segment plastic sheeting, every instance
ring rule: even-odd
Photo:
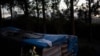
[[[47,47],[51,47],[55,45],[59,45],[68,40],[67,39],[65,36],[61,35],[55,35],[49,34],[51,35],[44,34],[43,38],[39,39],[23,39],[23,42],[25,42],[29,44],[36,45],[38,47],[46,48]]]
[[[21,42],[26,43],[32,45],[34,45],[38,47],[43,48],[51,47],[56,45],[60,45],[64,43],[67,43],[65,44],[69,46],[65,49],[69,51],[67,52],[74,53],[74,56],[77,56],[78,48],[78,40],[77,36],[71,35],[67,35],[63,34],[65,35],[61,34],[42,34],[43,35],[42,38],[31,38],[31,36],[27,36],[27,38],[21,39]],[[6,32],[9,31],[10,30],[12,32],[18,32],[22,29],[20,29],[13,27],[4,27],[6,28],[1,28],[0,30],[2,35],[2,31],[4,33],[6,30]],[[41,34],[42,33],[35,33],[37,34]],[[8,33],[5,33],[5,35],[6,34]],[[24,37],[25,37],[25,36],[24,35]],[[33,35],[33,37],[34,37],[34,36]]]

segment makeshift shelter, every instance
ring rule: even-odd
[[[28,56],[30,55],[35,56],[33,55],[42,56],[69,56],[69,55],[73,56],[77,56],[78,48],[78,40],[77,36],[72,35],[60,34],[48,34],[36,33],[32,32],[34,33],[30,32],[28,32],[24,30],[19,29],[14,27],[3,27],[5,28],[1,28],[0,30],[2,37],[2,38],[6,38],[10,40],[13,40],[19,43],[18,46],[19,44],[20,48],[19,52],[20,52],[19,56]],[[17,44],[15,43],[13,44],[16,44],[15,46],[11,45],[14,47],[18,48],[17,47]]]

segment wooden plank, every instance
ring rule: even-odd
[[[48,48],[44,48],[43,51],[43,55],[41,56],[46,56],[59,55],[60,56],[61,54],[61,46],[53,46],[55,47]]]

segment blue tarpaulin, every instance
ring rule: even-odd
[[[46,47],[50,47],[48,43],[44,42],[46,40],[52,41],[51,42],[52,46],[56,45],[60,45],[66,42],[66,45],[68,45],[68,48],[65,49],[69,51],[67,52],[73,53],[75,55],[73,56],[77,56],[78,48],[78,40],[77,36],[69,35],[64,35],[58,34],[60,35],[56,34],[58,35],[50,34],[44,34],[44,37],[41,39],[24,39],[23,41],[28,43],[31,44],[35,45],[39,47],[46,48]],[[46,39],[44,41],[41,40]]]
[[[78,51],[78,40],[77,36],[72,35],[58,34],[42,34],[43,35],[42,38],[31,38],[31,36],[26,36],[27,38],[23,38],[21,41],[21,42],[29,44],[34,45],[38,47],[44,48],[51,47],[56,45],[60,45],[64,43],[66,43],[67,46],[68,44],[68,48],[65,49],[69,51],[67,52],[73,52],[74,54],[74,56],[76,56]],[[5,31],[9,31],[9,30],[13,32],[18,32],[22,29],[20,29],[13,27],[4,27],[6,28],[2,28],[0,29],[2,32],[1,33]],[[42,33],[38,33],[40,34]],[[34,37],[33,35],[32,37]],[[24,36],[24,37],[25,37],[25,36]]]
[[[21,30],[21,29],[13,27],[2,27],[4,28],[0,28],[0,31],[8,31],[17,32]]]
[[[51,47],[55,45],[60,45],[64,42],[68,40],[67,39],[66,36],[62,35],[58,35],[48,34],[44,34],[43,38],[37,39],[23,39],[23,43],[24,42],[35,45],[39,47],[44,47],[42,48]]]

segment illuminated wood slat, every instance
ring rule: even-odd
[[[45,48],[44,47],[43,52],[47,52],[51,50],[53,50],[58,47],[55,47],[57,46],[50,48]]]
[[[73,56],[73,54],[68,52],[67,47],[69,46],[66,44],[62,44],[64,45],[50,47],[51,48],[44,48],[42,51],[42,55],[40,56]],[[26,55],[21,55],[24,56],[28,56],[24,53]],[[25,50],[27,48],[26,46]],[[31,48],[30,46],[29,50]],[[27,54],[28,54],[28,53],[27,52]]]
[[[63,56],[67,55],[68,56],[67,52],[68,53],[67,47],[69,46],[67,44],[63,44],[61,47],[61,53],[62,55],[60,56]]]
[[[55,46],[51,48],[49,49],[50,48],[46,49],[48,48],[45,49],[44,47],[43,51],[43,55],[41,56],[61,56],[61,46]]]
[[[65,53],[67,54],[63,54],[63,56],[69,56],[69,54]]]
[[[60,46],[55,46],[51,48],[44,48],[43,51],[43,56],[70,56],[68,55],[72,56],[73,55],[69,54],[67,49],[68,45],[66,44],[64,44]]]
[[[63,53],[67,53],[69,51],[66,49],[61,51]]]
[[[49,56],[61,56],[61,51],[59,51],[55,53]]]
[[[67,44],[63,44],[62,47],[62,48],[66,48],[68,45]]]

